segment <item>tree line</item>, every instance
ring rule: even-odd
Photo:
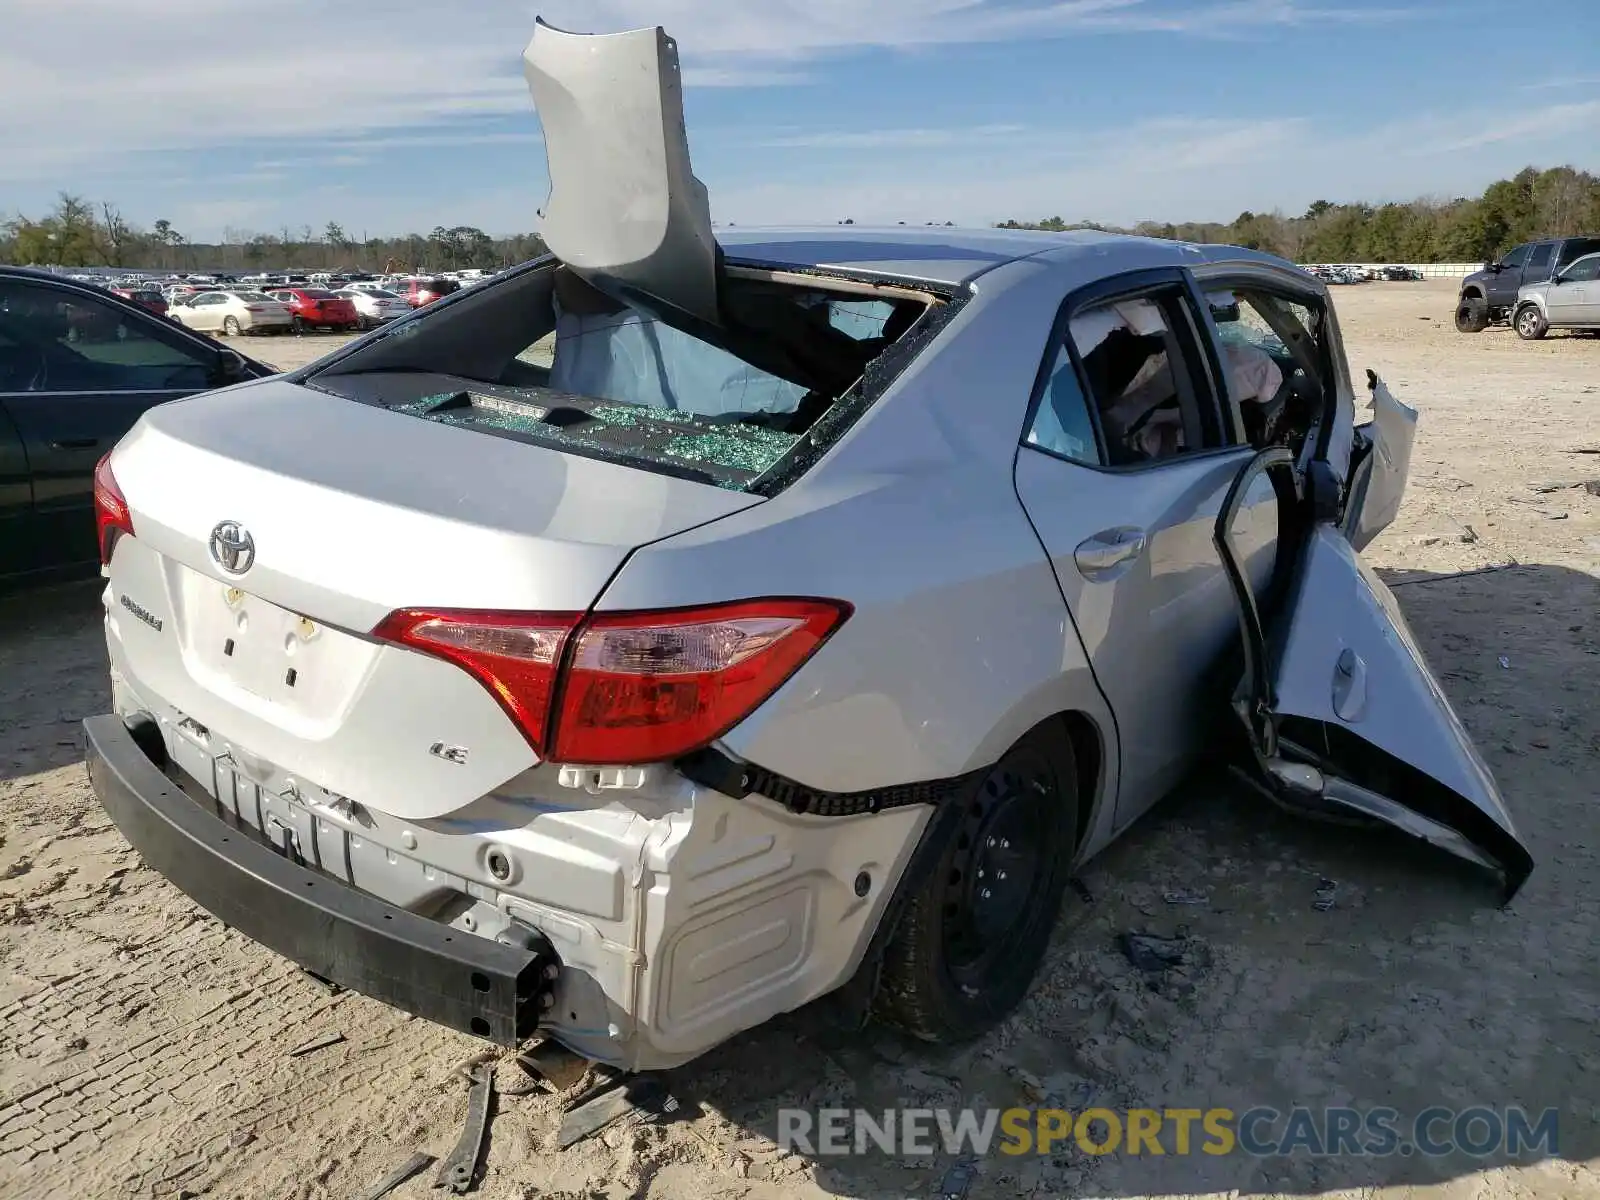
[[[0,224],[0,261],[21,265],[74,267],[106,266],[148,270],[242,272],[269,269],[333,269],[350,271],[496,269],[543,255],[545,243],[534,233],[496,239],[473,226],[437,227],[430,233],[390,237],[352,237],[338,222],[329,222],[319,234],[309,226],[266,233],[228,228],[220,242],[192,242],[167,219],[157,220],[150,229],[135,228],[111,202],[93,204],[81,196],[62,192],[52,210],[38,219],[20,215]]]
[[[1480,196],[1381,204],[1316,202],[1301,216],[1245,211],[1231,222],[1139,223],[1128,230],[1089,221],[1069,222],[1058,216],[1030,222],[1007,220],[999,227],[1057,230],[1088,228],[1204,243],[1228,243],[1268,251],[1298,262],[1460,262],[1492,259],[1517,243],[1537,238],[1600,232],[1600,177],[1563,165],[1545,170],[1530,167],[1488,186]],[[45,266],[107,266],[166,271],[300,269],[440,271],[470,268],[495,269],[540,256],[546,248],[536,233],[497,238],[471,226],[443,227],[398,237],[354,237],[333,221],[319,233],[309,226],[267,233],[229,228],[218,243],[191,242],[165,218],[144,230],[126,220],[116,205],[63,192],[51,212],[35,219],[20,215],[0,224],[0,262]]]
[[[1005,221],[1001,227],[1057,230],[1088,228],[1205,243],[1226,243],[1262,250],[1302,263],[1379,262],[1413,263],[1486,261],[1523,242],[1539,238],[1600,233],[1600,177],[1566,166],[1542,170],[1530,167],[1488,186],[1480,196],[1382,204],[1315,202],[1300,216],[1245,211],[1229,223],[1140,223],[1127,230],[1086,221],[1069,223],[1057,216],[1034,222]]]

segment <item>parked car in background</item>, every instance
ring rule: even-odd
[[[169,307],[168,316],[189,328],[197,331],[222,333],[227,335],[279,333],[292,329],[293,315],[288,307],[264,293],[247,290],[235,291],[210,291],[180,298]]]
[[[272,374],[275,369],[153,315],[147,308],[107,291],[42,272],[0,267],[0,579],[9,583],[95,568],[99,562],[93,494],[95,465],[149,407],[215,387]]]
[[[1590,329],[1600,328],[1600,251],[1583,256],[1558,269],[1549,281],[1525,285],[1520,290],[1511,322],[1518,335],[1525,340],[1536,340],[1544,337],[1551,328]]]
[[[114,294],[137,304],[158,315],[166,315],[168,308],[167,302],[160,292],[154,288],[139,286],[120,286],[109,289]]]
[[[356,307],[351,301],[323,288],[306,287],[273,290],[267,293],[273,299],[285,305],[292,313],[292,327],[297,332],[320,328],[336,331],[345,331],[357,328],[360,320]]]
[[[412,308],[421,307],[433,301],[454,293],[460,290],[461,286],[457,281],[435,277],[427,279],[413,279],[405,281],[394,288],[396,294],[405,299]]]
[[[363,289],[352,287],[333,294],[348,301],[354,306],[358,316],[358,329],[369,329],[409,314],[412,310],[408,302],[393,292],[378,288]]]
[[[1524,243],[1507,252],[1499,261],[1467,276],[1462,280],[1455,317],[1458,332],[1479,333],[1490,325],[1508,322],[1517,306],[1523,286],[1548,282],[1557,272],[1584,256],[1600,251],[1600,236],[1579,236]]]
[[[1374,374],[1353,385],[1328,289],[1285,261],[1250,249],[1103,234],[900,229],[713,230],[706,190],[690,173],[675,43],[659,28],[587,38],[539,24],[524,61],[545,132],[551,190],[541,230],[553,254],[407,319],[405,337],[363,339],[296,372],[148,414],[105,464],[106,621],[113,712],[85,722],[89,780],[110,816],[149,865],[235,928],[326,979],[508,1047],[541,1033],[625,1070],[666,1069],[829,992],[934,1043],[975,1039],[1021,1004],[1050,944],[1070,878],[1210,753],[1222,754],[1279,805],[1349,824],[1388,824],[1489,871],[1509,901],[1534,865],[1494,781],[1426,664],[1391,592],[1358,556],[1401,504],[1417,418]]]

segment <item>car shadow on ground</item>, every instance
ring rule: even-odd
[[[109,684],[105,643],[101,625],[103,581],[97,578],[0,594],[0,783],[83,762],[82,718],[109,709]]]
[[[770,1023],[672,1074],[675,1092],[691,1111],[703,1105],[766,1139],[779,1136],[778,1110],[899,1109],[1109,1108],[1125,1125],[1114,1153],[1087,1154],[1072,1131],[1047,1154],[989,1152],[970,1184],[969,1196],[1309,1193],[1384,1185],[1424,1185],[1544,1160],[1556,1191],[1567,1167],[1600,1155],[1600,1031],[1600,904],[1594,887],[1600,823],[1593,780],[1600,769],[1600,579],[1562,566],[1525,566],[1449,577],[1399,571],[1389,579],[1432,666],[1494,773],[1538,865],[1508,910],[1485,872],[1397,834],[1318,824],[1280,812],[1222,774],[1195,777],[1086,868],[1067,904],[1045,968],[1022,1010],[975,1046],[934,1048],[874,1027],[853,1035],[832,1026],[819,1006]],[[1212,1153],[1196,1119],[1189,1155],[1177,1153],[1176,1122],[1162,1118],[1163,1154],[1127,1152],[1128,1109],[1276,1109],[1283,1117],[1254,1124],[1258,1151],[1283,1138],[1291,1108],[1312,1109],[1318,1134],[1288,1154]],[[1531,1128],[1548,1108],[1556,1111],[1555,1140],[1507,1152],[1423,1154],[1412,1124],[1431,1108],[1522,1108]],[[962,1182],[942,1148],[930,1158],[891,1157],[869,1146],[863,1155],[804,1154],[824,1190],[855,1196],[926,1196]],[[1330,1107],[1378,1108],[1397,1109],[1392,1153],[1314,1155]],[[1153,972],[1135,965],[1118,944],[1130,932],[1183,939],[1183,961]],[[1427,1124],[1435,1150],[1452,1134],[1449,1118]],[[1108,1141],[1111,1127],[1099,1120],[1087,1128],[1091,1147]],[[1479,1149],[1490,1127],[1474,1120],[1464,1140]]]

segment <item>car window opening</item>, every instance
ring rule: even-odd
[[[741,490],[777,466],[840,401],[856,391],[876,361],[940,301],[923,291],[793,273],[730,267],[723,277],[724,324],[713,327],[672,311],[656,312],[646,298],[633,303],[600,290],[566,267],[557,265],[512,322],[483,321],[476,335],[497,343],[492,352],[478,344],[470,371],[453,362],[447,345],[436,368],[425,351],[409,353],[401,363],[354,361],[317,380],[317,386],[423,419],[531,441]],[[409,396],[386,383],[381,395],[351,385],[354,377],[396,371],[439,376],[437,382],[462,385]],[[408,341],[421,344],[428,333],[426,322]]]
[[[1323,381],[1328,372],[1319,311],[1276,295],[1252,289],[1208,293],[1207,298],[1221,345],[1229,392],[1239,405],[1247,442],[1257,450],[1280,445],[1298,453],[1322,412],[1326,397]]]

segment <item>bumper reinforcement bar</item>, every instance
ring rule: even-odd
[[[124,836],[151,866],[217,918],[317,976],[442,1025],[512,1048],[534,1033],[542,1010],[549,1005],[560,962],[548,940],[535,932],[532,947],[510,946],[458,930],[377,899],[325,874],[293,862],[254,835],[199,806],[144,749],[160,752],[153,720],[106,715],[85,719],[86,759],[93,791]]]

